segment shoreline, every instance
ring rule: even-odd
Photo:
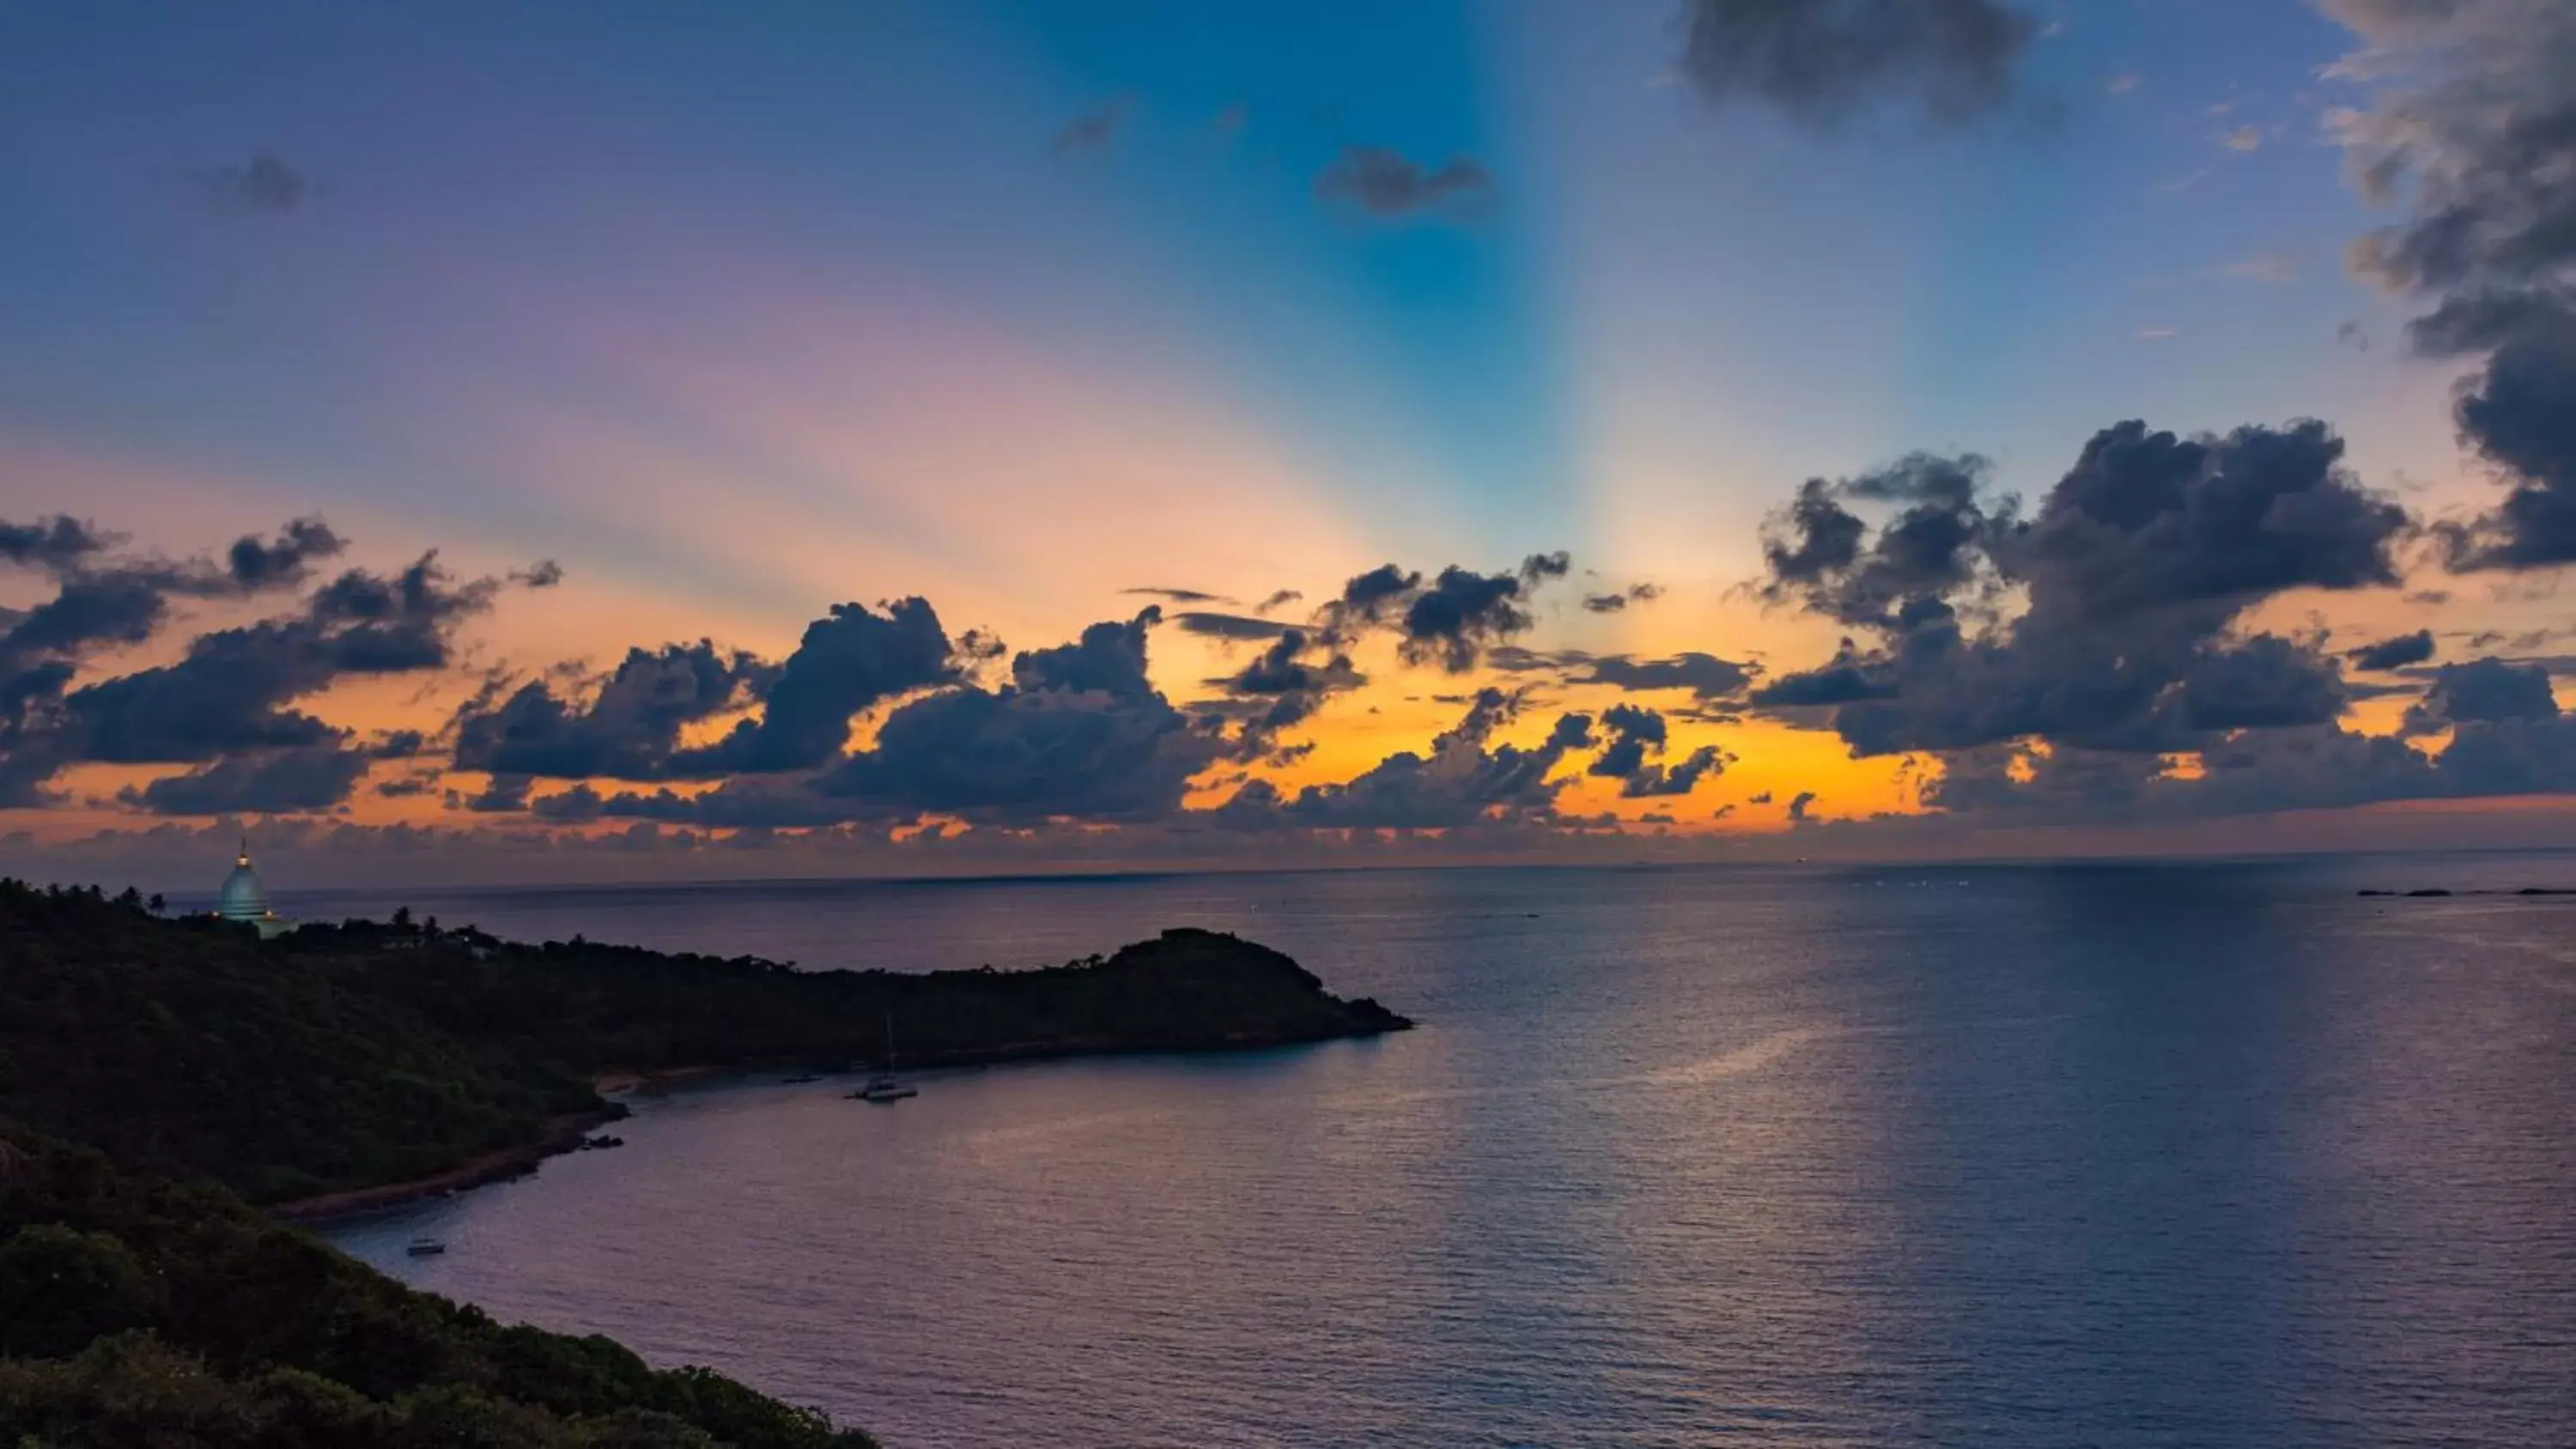
[[[301,1227],[349,1218],[529,1175],[547,1158],[574,1150],[591,1131],[629,1116],[628,1108],[613,1102],[597,1110],[555,1117],[535,1141],[486,1152],[444,1171],[415,1179],[336,1191],[262,1206],[272,1216]]]
[[[572,1152],[591,1131],[631,1115],[623,1101],[610,1100],[602,1109],[554,1118],[536,1141],[487,1152],[447,1170],[419,1178],[327,1193],[263,1206],[263,1211],[299,1227],[315,1227],[534,1174],[548,1158]],[[1414,1021],[1391,1012],[1381,1019],[1326,1033],[1241,1032],[1191,1043],[1135,1043],[1106,1038],[1079,1038],[1011,1043],[966,1051],[925,1054],[910,1065],[922,1070],[1059,1061],[1118,1055],[1190,1055],[1316,1045],[1334,1041],[1363,1041],[1414,1029]],[[792,1061],[613,1070],[594,1076],[594,1090],[605,1097],[672,1087],[712,1078],[761,1072],[814,1070]],[[824,1075],[851,1075],[874,1068],[856,1064],[828,1070]]]

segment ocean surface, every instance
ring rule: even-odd
[[[919,1098],[888,1108],[844,1100],[849,1082],[741,1081],[642,1098],[621,1150],[555,1158],[535,1176],[341,1228],[337,1242],[409,1282],[556,1330],[611,1333],[661,1364],[704,1363],[910,1446],[1526,1445],[2039,1446],[2566,1445],[2576,1441],[2576,898],[2359,899],[2355,888],[2576,886],[2576,858],[2485,856],[2137,866],[1411,871],[941,884],[803,884],[405,896],[447,924],[897,969],[1060,962],[1183,923],[1237,931],[1290,951],[1341,993],[1373,995],[1423,1024],[1388,1040],[1226,1057],[1131,1058],[922,1075]],[[295,914],[383,913],[393,898],[284,896]],[[405,1257],[416,1233],[444,1238],[445,1257]]]

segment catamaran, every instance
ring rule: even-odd
[[[917,1089],[903,1082],[894,1074],[895,1056],[890,1011],[886,1019],[886,1035],[887,1045],[884,1070],[876,1074],[858,1091],[850,1095],[855,1099],[880,1104],[888,1104],[918,1095]]]

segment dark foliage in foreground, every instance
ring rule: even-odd
[[[128,1169],[175,1178],[212,1178],[256,1200],[279,1199],[348,1185],[409,1179],[538,1135],[549,1117],[598,1105],[587,1083],[571,1073],[472,1045],[427,1023],[398,1000],[358,988],[322,963],[264,946],[248,928],[162,920],[85,892],[41,893],[0,882],[0,1114],[100,1147]]]
[[[224,1449],[253,1446],[492,1446],[513,1449],[657,1449],[733,1445],[746,1449],[864,1449],[873,1441],[703,1370],[654,1371],[615,1342],[499,1325],[479,1311],[409,1290],[258,1212],[219,1188],[175,1185],[118,1172],[102,1155],[0,1122],[0,1413],[0,1445]]]
[[[137,901],[0,883],[0,1113],[104,1149],[126,1168],[182,1179],[211,1178],[261,1202],[416,1179],[498,1149],[537,1142],[550,1120],[603,1107],[588,1079],[611,1070],[771,1066],[841,1068],[882,1058],[889,1019],[905,1066],[1110,1051],[1204,1049],[1304,1042],[1398,1029],[1408,1023],[1370,1001],[1342,1002],[1286,956],[1230,936],[1182,930],[1068,967],[1012,972],[801,972],[757,959],[677,955],[581,942],[518,947],[475,932],[353,922],[261,941],[245,927],[156,919]]]

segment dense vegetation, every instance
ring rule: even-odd
[[[766,961],[666,954],[580,942],[524,946],[408,922],[319,926],[270,940],[214,920],[165,920],[141,899],[0,883],[0,1446],[216,1449],[220,1446],[490,1446],[494,1449],[865,1446],[871,1441],[700,1369],[658,1373],[614,1342],[498,1325],[476,1310],[408,1290],[245,1204],[418,1178],[603,1112],[592,1074],[688,1066],[838,1067],[882,1060],[889,1020],[911,1065],[1086,1052],[1245,1046],[1374,1033],[1410,1024],[1370,1001],[1342,1002],[1287,957],[1231,937],[1185,930],[1067,967],[1032,972],[800,973]]]
[[[800,972],[758,959],[676,955],[582,942],[512,945],[475,932],[351,921],[262,941],[246,927],[155,918],[141,902],[0,883],[0,1114],[102,1148],[127,1168],[179,1178],[213,1178],[259,1202],[419,1178],[496,1148],[537,1141],[550,1121],[603,1108],[589,1080],[611,1070],[766,1066],[835,1069],[882,1060],[889,1021],[906,1066],[1124,1050],[1200,1049],[1309,1041],[1398,1029],[1408,1023],[1371,1001],[1343,1002],[1286,956],[1229,936],[1182,930],[1068,967],[1016,972]]]
[[[490,1446],[494,1449],[652,1449],[736,1444],[744,1449],[860,1449],[873,1441],[703,1370],[654,1371],[615,1342],[499,1325],[477,1310],[409,1290],[251,1208],[219,1187],[175,1185],[122,1173],[100,1154],[0,1122],[0,1443],[38,1449],[126,1445],[168,1449]]]
[[[586,1080],[515,1054],[472,1045],[426,1022],[397,999],[358,988],[321,962],[264,946],[248,928],[163,920],[85,892],[43,893],[0,882],[0,1114],[100,1147],[127,1169],[175,1178],[213,1178],[256,1200],[276,1200],[341,1186],[414,1178],[539,1134],[550,1116],[598,1106]]]

